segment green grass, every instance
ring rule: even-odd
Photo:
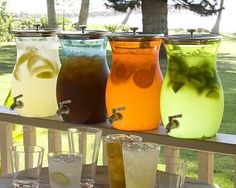
[[[232,134],[236,134],[236,121],[235,116],[236,102],[235,98],[236,94],[236,43],[236,36],[225,36],[223,40],[219,49],[218,56],[218,60],[217,65],[220,78],[223,86],[225,99],[225,105],[224,114],[221,126],[219,132],[224,133]],[[10,88],[11,75],[16,58],[16,48],[14,43],[6,43],[0,45],[0,104],[3,104],[6,96]],[[233,157],[220,154],[215,154],[215,177],[214,181],[219,187],[226,188],[233,188],[233,182],[234,176],[233,172],[234,168],[234,159]],[[188,176],[197,178],[197,152],[186,150],[181,151],[181,156],[187,159],[189,163],[188,170]],[[45,139],[47,140],[46,129],[39,129],[40,135],[36,142],[40,145],[45,145]],[[17,142],[21,142],[22,138],[22,130],[18,130],[18,134],[15,134]],[[165,69],[165,61],[162,60],[160,61],[163,73]],[[101,156],[100,161],[101,163]]]

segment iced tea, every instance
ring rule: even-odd
[[[71,100],[71,103],[67,105],[71,111],[67,114],[62,114],[63,119],[66,121],[78,123],[95,123],[102,122],[106,121],[105,94],[106,81],[108,77],[109,71],[106,62],[105,58],[101,56],[85,56],[75,57],[69,56],[64,58],[64,62],[62,67],[59,73],[57,84],[57,101],[60,102],[67,100]]]

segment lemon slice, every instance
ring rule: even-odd
[[[56,76],[55,72],[53,72],[53,71],[50,67],[46,65],[47,66],[40,66],[35,68],[31,71],[31,75],[35,76],[39,78],[45,78],[43,79],[52,78]]]
[[[54,172],[50,174],[50,176],[51,180],[57,184],[65,186],[68,186],[70,183],[70,179],[66,176],[63,174],[59,172]]]

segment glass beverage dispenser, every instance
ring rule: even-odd
[[[56,83],[58,74],[60,67],[60,63],[58,51],[58,45],[56,32],[52,30],[23,30],[21,31],[15,31],[13,32],[15,36],[17,52],[17,60],[13,72],[12,84],[11,88],[12,94],[14,101],[10,108],[12,109],[16,109],[19,115],[30,117],[41,117],[52,116],[56,114],[57,107],[56,94]]]
[[[62,116],[64,121],[85,124],[105,122],[107,118],[105,102],[105,89],[109,71],[106,59],[106,51],[107,39],[104,32],[87,31],[83,33],[77,32],[69,32],[59,33],[59,36],[62,48],[63,60],[61,69],[59,73],[57,84],[57,99],[59,107],[57,113]]]
[[[216,68],[217,50],[221,39],[218,36],[205,34],[206,35],[190,35],[175,35],[164,38],[164,44],[167,54],[167,58],[168,62],[167,67],[167,72],[163,84],[161,92],[161,110],[162,120],[167,132],[170,136],[184,138],[207,138],[215,135],[219,128],[222,120],[224,104],[223,90],[221,84]]]
[[[162,83],[162,76],[158,62],[159,50],[161,43],[160,35],[138,34],[120,33],[122,34],[115,34],[108,37],[112,50],[112,64],[111,73],[108,80],[106,90],[106,104],[110,122],[115,129],[138,131],[143,130],[149,130],[157,128],[161,120],[160,115],[160,91]]]

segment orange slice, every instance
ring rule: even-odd
[[[151,86],[153,82],[153,73],[152,75],[151,71],[144,69],[142,69],[138,71],[134,74],[133,78],[134,82],[138,87],[143,88],[147,88]]]

